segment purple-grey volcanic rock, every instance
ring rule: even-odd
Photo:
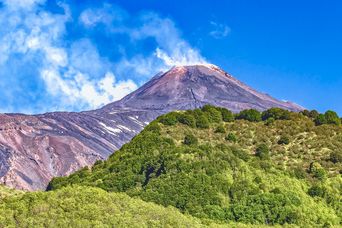
[[[212,65],[174,67],[166,73],[157,75],[136,91],[128,95],[119,101],[107,105],[97,110],[76,113],[72,112],[59,112],[36,115],[10,114],[0,114],[0,183],[19,189],[32,190],[45,189],[52,177],[67,175],[85,166],[92,165],[96,160],[105,159],[124,144],[128,142],[150,122],[163,113],[175,110],[193,109],[208,104],[225,107],[235,112],[251,108],[263,110],[273,107],[279,107],[294,111],[301,111],[301,107],[292,103],[279,101],[265,94],[260,93],[245,85],[217,67]]]

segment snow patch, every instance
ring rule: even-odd
[[[123,129],[127,131],[133,131],[131,129],[127,128],[127,127],[122,125],[118,125],[118,128]]]
[[[105,124],[101,122],[99,124],[104,127],[105,130],[109,133],[113,135],[117,135],[115,134],[120,133],[123,131],[121,129],[115,128],[110,127]]]
[[[142,127],[144,127],[144,124],[140,121],[138,120],[139,116],[134,116],[136,117],[130,116],[127,117],[130,119],[135,123]]]

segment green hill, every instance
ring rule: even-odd
[[[109,193],[99,188],[74,186],[61,189],[56,191],[46,192],[39,192],[25,193],[19,192],[2,187],[0,188],[2,197],[2,192],[10,192],[13,194],[6,194],[0,201],[0,227],[204,227],[200,220],[184,215],[174,208],[170,207],[166,208],[152,203],[145,202],[139,199],[134,199],[123,193]]]
[[[162,116],[145,128],[145,130],[104,162],[98,161],[91,169],[85,168],[67,177],[55,178],[50,182],[49,191],[66,186],[76,184],[98,187],[111,192],[124,192],[130,196],[139,198],[165,206],[174,206],[182,212],[203,219],[210,219],[219,222],[239,222],[247,224],[295,224],[303,226],[324,225],[340,225],[342,216],[341,197],[342,180],[341,175],[342,129],[339,118],[331,111],[322,116],[315,112],[292,113],[279,109],[272,109],[262,113],[252,110],[247,110],[235,115],[225,109],[206,106],[200,110],[175,112]]]

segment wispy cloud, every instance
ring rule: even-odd
[[[79,21],[84,24],[84,25],[89,27],[93,27],[100,23],[104,24],[108,26],[108,28],[112,27],[113,25],[114,24],[118,22],[122,22],[129,16],[127,12],[118,6],[105,3],[101,8],[91,9],[87,9],[82,12],[79,17]]]
[[[135,74],[151,76],[152,71],[153,72],[165,70],[175,65],[185,65],[202,64],[207,62],[197,49],[194,48],[180,36],[180,32],[173,21],[168,18],[163,18],[153,12],[146,12],[137,16],[135,15],[130,15],[125,11],[117,6],[110,6],[115,9],[114,12],[108,10],[109,5],[107,3],[103,8],[97,9],[88,9],[83,12],[80,17],[80,21],[86,26],[90,24],[94,27],[98,24],[105,24],[107,28],[110,27],[110,32],[128,35],[133,42],[139,42],[150,38],[154,39],[156,43],[156,47],[151,55],[147,56],[142,56],[140,52],[128,59],[124,54],[122,59],[115,65],[121,69],[132,70]]]
[[[161,17],[157,14],[149,12],[133,15],[116,5],[104,4],[99,8],[91,8],[85,9],[78,15],[73,15],[71,6],[59,3],[59,13],[50,12],[45,7],[45,0],[0,0],[0,43],[0,89],[4,99],[0,102],[1,110],[13,111],[40,112],[58,110],[73,110],[92,109],[119,99],[137,88],[137,85],[161,70],[165,70],[174,65],[187,65],[206,62],[199,52],[188,43],[182,39],[179,31],[172,20]],[[104,33],[113,36],[125,36],[126,42],[114,44],[115,49],[120,50],[120,56],[114,60],[99,51],[97,43],[90,38],[80,37],[76,39],[65,39],[69,32],[67,25],[71,23],[78,23],[87,31],[96,30],[100,26]],[[149,39],[153,39],[155,44],[149,52],[127,54],[130,45],[137,45]]]
[[[212,27],[212,31],[209,32],[209,35],[216,39],[221,39],[227,37],[229,35],[231,31],[230,27],[224,24],[216,23],[218,22],[211,21],[210,24]]]

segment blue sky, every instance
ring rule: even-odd
[[[326,1],[292,0],[283,1],[263,0],[258,1],[246,0],[199,0],[195,1],[161,0],[132,1],[124,0],[113,1],[67,0],[63,1],[47,0],[0,0],[0,112],[13,112],[36,113],[59,110],[77,111],[96,108],[115,100],[134,90],[158,72],[165,70],[176,64],[192,64],[208,62],[219,66],[240,80],[260,91],[270,94],[279,99],[293,101],[309,109],[317,109],[321,111],[332,109],[342,114],[342,67],[342,2],[337,0]]]

